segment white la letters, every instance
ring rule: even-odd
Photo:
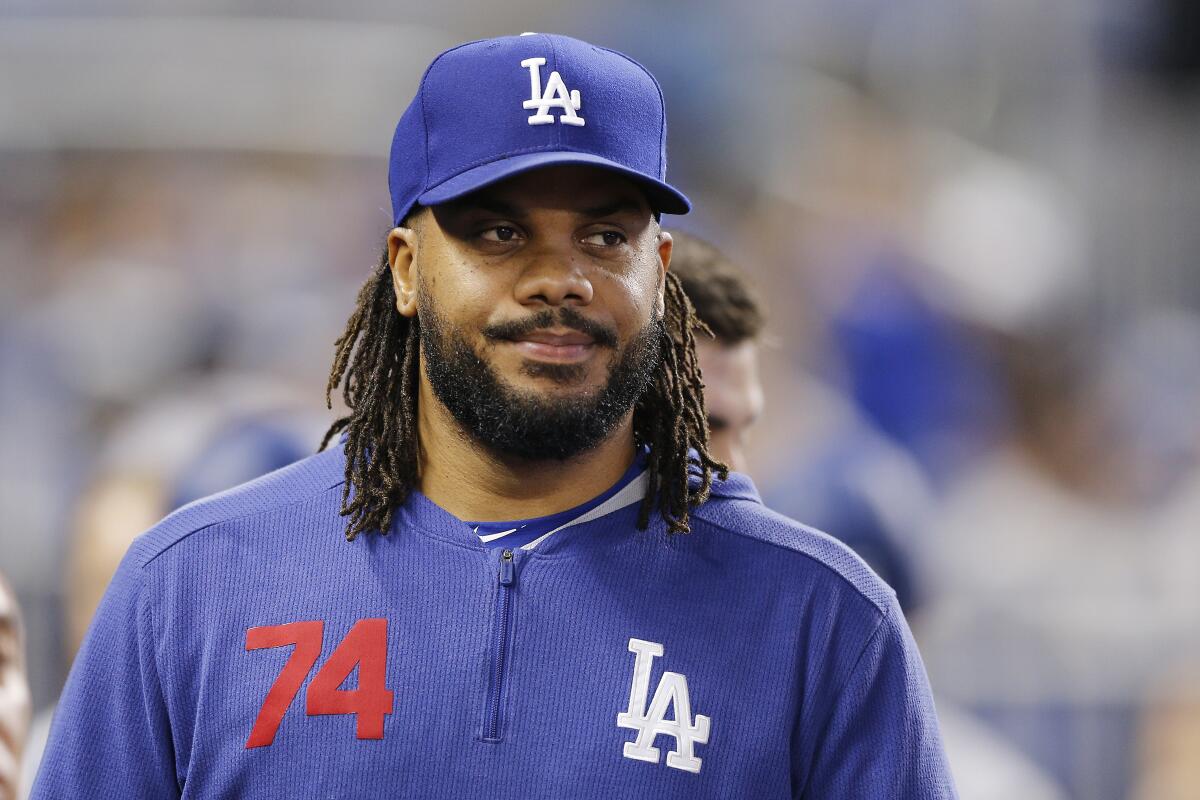
[[[700,772],[702,759],[694,755],[694,744],[707,744],[710,730],[710,717],[697,714],[693,723],[686,677],[679,673],[667,671],[663,673],[647,711],[646,707],[653,659],[664,655],[664,646],[659,643],[630,638],[628,649],[636,655],[628,709],[618,714],[617,723],[619,727],[638,730],[636,741],[624,743],[623,756],[632,759],[659,763],[659,750],[653,744],[655,737],[661,733],[676,739],[676,748],[666,754],[667,766],[695,773]],[[666,719],[667,710],[674,706],[674,719]]]
[[[563,111],[557,119],[561,123],[576,126],[584,126],[586,121],[575,113],[582,106],[579,90],[568,91],[559,71],[552,71],[543,92],[541,81],[540,67],[546,63],[546,58],[536,57],[526,59],[520,62],[521,66],[528,69],[530,73],[531,89],[531,98],[523,102],[523,109],[537,109],[536,113],[528,118],[528,124],[532,125],[553,124],[555,119],[549,112],[551,108],[559,107]]]

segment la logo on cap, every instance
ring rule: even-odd
[[[396,126],[387,171],[395,225],[399,225],[417,207],[445,204],[514,175],[558,164],[586,164],[619,172],[640,185],[655,212],[681,215],[691,210],[687,197],[666,181],[666,118],[661,86],[643,66],[622,53],[562,35],[526,33],[533,39],[505,36],[457,45],[438,55],[427,68],[415,94]]]
[[[528,118],[528,125],[552,124],[557,120],[549,113],[552,108],[563,109],[557,121],[574,126],[584,126],[586,121],[575,112],[581,108],[581,99],[579,90],[568,91],[559,71],[552,71],[543,92],[540,68],[547,60],[541,56],[522,60],[520,66],[529,70],[531,85],[531,98],[523,102],[523,109],[537,109],[536,113]]]

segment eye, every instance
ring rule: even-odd
[[[513,227],[503,225],[499,225],[481,231],[479,235],[481,239],[491,242],[499,242],[503,243],[518,240],[520,236],[519,232]]]
[[[626,237],[618,231],[612,230],[608,230],[590,234],[584,238],[584,242],[590,245],[605,247],[613,247],[626,242]]]

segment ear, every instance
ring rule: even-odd
[[[656,305],[657,318],[662,319],[665,315],[665,275],[669,268],[673,250],[673,239],[669,232],[660,230],[657,237],[658,241],[658,252],[660,267]]]
[[[415,256],[417,251],[418,237],[417,231],[412,228],[396,227],[388,234],[388,257],[396,300],[397,311],[403,316],[414,317],[417,312],[417,276],[415,266]]]

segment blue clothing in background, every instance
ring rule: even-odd
[[[928,300],[903,268],[903,256],[884,252],[864,270],[858,286],[831,321],[830,333],[844,368],[848,393],[870,422],[913,455],[937,487],[950,482],[1005,435],[1010,427],[1010,412],[998,364],[976,336],[968,335],[958,322]]]
[[[33,798],[387,797],[392,798],[875,798],[893,800],[954,797],[925,671],[893,593],[842,544],[763,508],[749,479],[736,475],[715,484],[711,501],[693,511],[690,535],[670,535],[656,514],[645,532],[636,529],[639,493],[525,548],[489,551],[470,527],[417,492],[397,512],[389,535],[364,535],[347,543],[339,507],[344,479],[343,453],[338,447],[179,510],[135,542],[106,594],[63,692]]]

